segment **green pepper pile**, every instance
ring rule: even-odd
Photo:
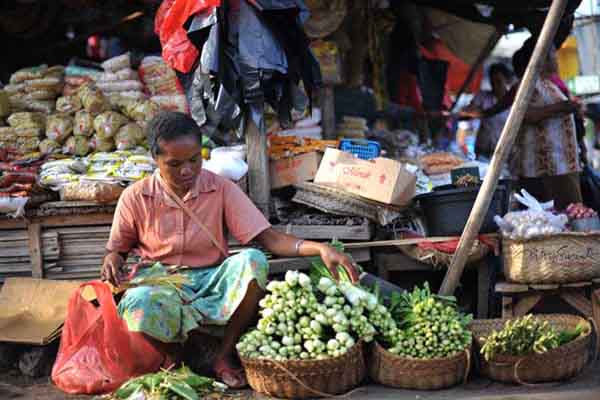
[[[519,356],[532,353],[543,354],[550,350],[558,347],[575,339],[581,335],[585,328],[583,324],[579,324],[574,331],[565,331],[559,332],[548,323],[548,321],[543,321],[530,314],[514,320],[506,321],[502,330],[493,332],[489,337],[479,339],[484,343],[481,349],[481,353],[487,362],[491,360],[497,355],[504,355]]]
[[[215,392],[222,392],[226,390],[227,386],[212,379],[193,373],[189,368],[185,366],[175,370],[167,370],[130,379],[111,395],[109,399],[118,400],[130,400],[143,398],[149,400],[200,400],[204,395]]]
[[[440,296],[432,294],[427,282],[422,289],[417,287],[411,292],[407,292],[392,297],[391,311],[395,321],[399,324],[397,335],[392,342],[387,341],[387,347],[390,352],[406,357],[421,359],[443,358],[451,356],[468,348],[471,344],[472,336],[468,326],[472,320],[472,316],[463,314],[458,311],[455,298]]]

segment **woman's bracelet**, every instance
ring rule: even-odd
[[[301,245],[305,242],[303,241],[305,240],[301,239],[297,241],[295,247],[296,255],[300,255],[300,251]]]

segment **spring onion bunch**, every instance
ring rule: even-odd
[[[344,311],[345,299],[332,291],[322,301],[318,300],[316,291],[307,275],[296,271],[287,271],[284,281],[271,281],[267,286],[268,293],[259,303],[261,317],[256,328],[243,336],[237,345],[237,349],[240,355],[251,358],[266,358],[280,361],[294,359],[319,359],[341,356],[356,343],[355,337],[349,332],[350,323],[348,316]],[[346,311],[352,310],[347,306]]]
[[[336,268],[340,279],[336,282],[331,272],[320,258],[315,257],[312,261],[311,276],[313,282],[318,282],[317,287],[323,293],[327,294],[328,290],[341,293],[350,305],[352,312],[351,326],[358,336],[360,338],[366,342],[372,341],[375,336],[382,337],[386,340],[390,341],[397,336],[397,326],[391,314],[379,297],[377,293],[373,293],[368,289],[359,284],[353,283],[350,277],[346,271],[341,265]],[[340,251],[344,251],[341,242],[334,241],[331,245]]]
[[[411,292],[407,292],[393,297],[391,310],[395,320],[400,324],[395,337],[386,342],[390,352],[403,356],[422,359],[443,358],[465,350],[470,346],[472,338],[468,326],[473,316],[461,314],[457,309],[455,298],[438,296],[432,294],[426,283],[423,289],[417,287]]]
[[[490,336],[481,339],[484,343],[481,349],[481,353],[487,361],[491,360],[498,354],[517,356],[533,353],[542,354],[561,345],[569,342],[580,336],[584,331],[584,325],[580,324],[572,331],[567,330],[559,332],[546,321],[536,318],[533,315],[529,314],[525,316],[514,320],[505,321],[504,328],[499,331],[494,331]]]
[[[265,358],[279,361],[296,359],[307,360],[341,356],[354,346],[358,340],[371,341],[379,332],[369,320],[368,313],[380,315],[382,310],[370,304],[370,297],[361,292],[353,298],[355,302],[350,302],[342,289],[332,280],[326,277],[321,277],[315,286],[308,275],[294,271],[287,271],[284,281],[272,281],[267,286],[268,293],[259,303],[261,317],[256,328],[243,336],[237,346],[238,354],[250,358]],[[348,286],[349,291],[354,290]]]
[[[107,397],[112,400],[139,400],[162,399],[185,400],[198,400],[210,393],[226,391],[227,386],[210,378],[194,374],[188,367],[184,366],[175,370],[164,370],[159,372],[130,379],[114,392]]]

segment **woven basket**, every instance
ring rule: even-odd
[[[446,268],[451,264],[454,254],[451,254],[431,249],[423,249],[414,244],[409,246],[398,246],[403,254],[417,261],[431,265],[437,268]],[[488,255],[490,250],[488,246],[476,240],[467,260],[467,265],[472,265],[481,260]]]
[[[525,384],[561,381],[577,376],[583,369],[589,356],[589,350],[591,339],[591,325],[584,319],[578,316],[558,314],[554,315],[537,315],[536,317],[549,322],[555,328],[561,330],[567,329],[572,330],[576,328],[579,323],[585,323],[587,334],[583,335],[571,342],[542,354],[533,354],[521,356],[498,355],[494,360],[487,362],[479,352],[483,343],[481,339],[487,337],[494,331],[501,330],[507,320],[498,319],[484,320],[477,320],[471,323],[471,328],[475,341],[481,373],[491,379],[503,382]]]
[[[381,225],[386,225],[390,223],[400,216],[403,209],[398,207],[377,202],[363,198],[331,186],[316,184],[309,182],[305,182],[295,186],[297,191],[292,200],[293,202],[303,204],[327,213],[348,216],[359,216],[367,218]]]
[[[571,232],[558,234],[549,237],[520,241],[503,239],[504,273],[508,281],[519,283],[568,283],[585,281],[600,277],[600,233],[591,234]]]
[[[249,384],[254,391],[273,397],[288,398],[328,397],[334,395],[345,393],[359,385],[366,375],[366,369],[363,352],[362,343],[358,343],[345,354],[339,357],[320,360],[304,360],[279,362],[263,359],[253,359],[241,358]]]
[[[399,356],[391,353],[375,342],[372,348],[369,364],[369,375],[375,381],[384,385],[398,388],[424,390],[431,390],[447,388],[466,381],[470,367],[470,349],[447,358],[421,360]]]

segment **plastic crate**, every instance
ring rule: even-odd
[[[381,151],[381,147],[379,143],[375,141],[371,141],[359,139],[342,139],[339,146],[340,150],[351,153],[358,157],[362,159],[367,160],[375,158],[379,156]]]

